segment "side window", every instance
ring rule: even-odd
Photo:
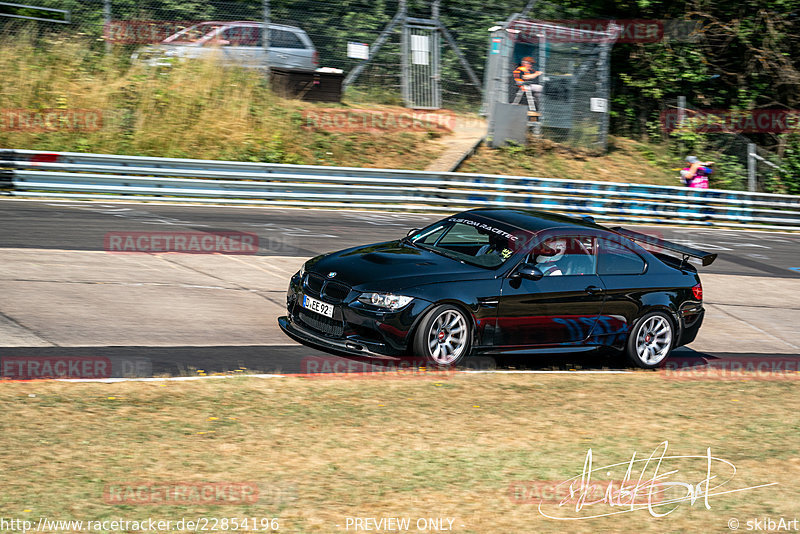
[[[298,36],[291,32],[283,30],[276,30],[272,29],[270,33],[270,47],[285,48],[304,49],[305,46]]]
[[[253,46],[261,46],[261,37],[262,33],[261,28],[250,26],[234,26],[227,29],[222,33],[220,38],[228,42],[227,46],[239,47],[244,46],[252,47]]]
[[[606,239],[599,239],[598,274],[603,275],[636,274],[640,274],[644,271],[646,264],[645,260],[635,252],[624,245],[615,241]]]
[[[590,275],[595,273],[596,247],[595,238],[588,236],[573,236],[569,237],[556,237],[548,239],[538,246],[531,254],[528,261],[536,265],[547,276],[570,275]]]

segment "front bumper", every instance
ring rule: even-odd
[[[392,352],[384,344],[358,338],[354,336],[350,338],[340,339],[332,339],[318,334],[291,319],[287,316],[278,317],[278,322],[281,329],[286,335],[300,343],[330,352],[385,358],[397,359],[397,357],[388,355],[387,352]]]
[[[377,308],[357,301],[360,292],[338,281],[322,278],[318,273],[307,273],[301,277],[298,273],[291,279],[286,297],[287,314],[279,319],[279,325],[285,334],[301,343],[331,352],[377,357],[399,357],[407,354],[412,332],[417,323],[432,303],[416,298],[400,310],[392,311]],[[333,315],[327,317],[306,309],[302,305],[304,294],[333,306]],[[310,282],[310,277],[315,277],[315,281]]]

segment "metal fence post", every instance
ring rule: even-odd
[[[757,161],[755,156],[756,154],[756,145],[753,143],[748,143],[747,148],[747,156],[748,178],[748,192],[755,192],[757,188],[756,175],[757,177],[756,171]]]
[[[262,35],[262,44],[265,54],[265,78],[268,83],[270,79],[270,32],[269,28],[271,16],[270,4],[270,0],[263,0],[263,12]]]
[[[104,36],[105,52],[106,54],[110,54],[112,50],[112,45],[110,40],[111,22],[112,13],[111,4],[111,0],[104,0],[103,7],[103,12],[104,28],[103,32]]]

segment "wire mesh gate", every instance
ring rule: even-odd
[[[411,24],[407,22],[403,27],[402,40],[402,96],[407,107],[418,109],[437,109],[441,107],[440,65],[441,45],[438,26],[419,24]]]
[[[498,105],[502,107],[512,103],[519,90],[512,75],[515,68],[520,65],[523,57],[532,57],[535,62],[534,69],[542,72],[536,82],[544,87],[536,106],[540,116],[532,129],[534,134],[575,147],[601,152],[605,151],[607,142],[610,50],[617,37],[619,28],[611,23],[605,31],[565,27],[540,21],[523,20],[513,17],[506,24],[493,28],[490,38],[485,77],[484,109],[488,116],[490,125],[489,137],[494,145],[502,144],[508,131],[504,123],[510,112],[508,108],[496,113]],[[527,112],[527,106],[519,106],[521,115]]]

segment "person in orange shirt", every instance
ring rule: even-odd
[[[518,89],[514,104],[519,104],[523,94],[525,94],[531,110],[537,109],[532,100],[535,96],[535,101],[539,101],[540,96],[543,90],[543,86],[532,82],[543,73],[534,69],[533,65],[535,61],[531,56],[522,57],[521,65],[513,71],[513,76]]]

